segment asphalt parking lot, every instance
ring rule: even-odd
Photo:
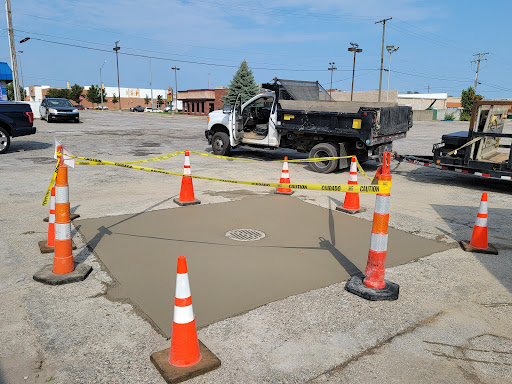
[[[276,301],[199,329],[199,339],[222,360],[222,368],[191,381],[197,383],[354,382],[447,382],[462,383],[471,382],[498,383],[512,382],[512,241],[512,183],[483,179],[392,161],[391,227],[446,244],[470,238],[482,192],[489,192],[489,241],[500,250],[499,256],[466,253],[456,247],[386,270],[386,278],[400,285],[400,299],[395,302],[367,302],[344,291],[342,282]],[[187,149],[200,152],[210,152],[204,136],[206,118],[108,111],[82,111],[80,123],[52,123],[36,120],[37,134],[12,140],[10,151],[0,157],[1,234],[0,239],[0,383],[164,383],[149,359],[150,354],[170,346],[168,340],[152,327],[141,311],[129,302],[109,300],[105,292],[115,282],[74,229],[75,259],[93,266],[93,272],[84,282],[58,287],[44,286],[32,280],[33,273],[51,261],[52,255],[41,255],[36,242],[45,239],[47,224],[42,221],[49,211],[40,205],[54,169],[53,141],[56,137],[76,155],[115,161],[131,161]],[[179,193],[180,181],[178,177],[107,166],[77,166],[69,171],[71,210],[87,219],[165,209],[178,209],[173,200]],[[230,179],[278,182],[282,164],[264,162],[269,159],[306,157],[291,151],[240,150],[234,151],[233,155],[260,161],[252,163],[221,160],[196,155],[191,157],[192,174]],[[440,141],[441,134],[468,129],[465,122],[417,122],[404,140],[397,141],[393,149],[401,154],[429,155],[433,143]],[[195,196],[204,204],[216,204],[273,194],[266,188],[194,179]],[[290,164],[291,182],[345,184],[349,173],[341,171],[327,175],[311,172],[306,164]],[[331,210],[343,202],[343,194],[299,190],[293,197]],[[154,167],[181,173],[184,157],[178,156],[162,162],[147,163]],[[369,209],[358,217],[371,221],[375,196],[361,194],[361,204]],[[363,165],[370,175],[376,171],[376,164]],[[314,226],[315,222],[303,222],[304,226]],[[507,132],[512,131],[512,124],[508,121]],[[169,248],[169,257],[178,257]]]

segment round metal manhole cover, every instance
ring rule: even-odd
[[[265,237],[265,233],[261,231],[253,229],[237,229],[233,230],[230,230],[224,235],[230,239],[238,241],[254,241],[259,240]]]

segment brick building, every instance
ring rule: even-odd
[[[196,115],[200,115],[204,116],[213,111],[222,108],[223,104],[221,98],[227,93],[228,89],[223,87],[218,87],[215,89],[201,89],[181,91],[178,92],[178,100],[183,102],[183,114]]]

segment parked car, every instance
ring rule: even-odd
[[[67,99],[59,98],[45,98],[42,102],[40,106],[40,111],[41,119],[45,119],[49,123],[55,120],[72,120],[79,123],[79,112],[77,108]]]
[[[173,106],[169,105],[165,107],[163,111],[166,112],[170,112],[172,111],[172,107]]]
[[[145,109],[144,107],[144,112],[153,112],[153,109],[150,107],[146,107]]]
[[[98,110],[103,110],[101,109],[106,110],[110,109],[106,106],[103,106],[103,107],[100,105],[99,105],[95,108]]]
[[[74,105],[75,108],[79,110],[84,110],[88,108],[82,105]]]
[[[131,106],[130,111],[135,112],[144,112],[145,108],[139,105],[136,105],[138,106],[132,107]]]
[[[33,114],[30,105],[26,103],[18,102],[2,101],[0,104],[0,154],[7,152],[10,146],[11,137],[15,137],[24,136],[36,133],[36,129],[33,125]]]

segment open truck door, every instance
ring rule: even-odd
[[[239,94],[232,109],[229,119],[229,125],[231,141],[231,146],[235,146],[239,144],[243,136],[243,117],[241,111],[241,95]]]

